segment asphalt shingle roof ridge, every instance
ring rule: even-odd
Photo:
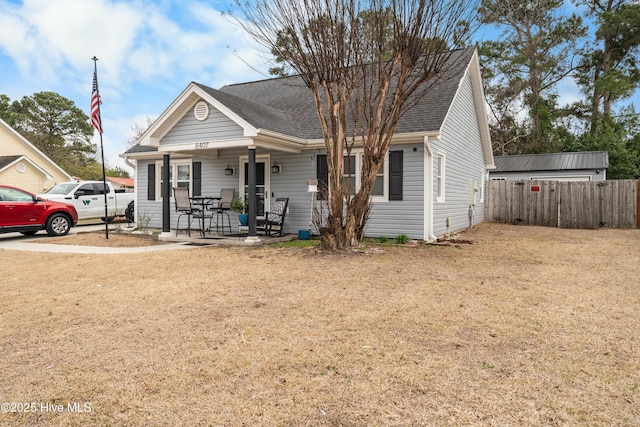
[[[292,120],[288,128],[297,132],[291,136],[296,136],[308,139],[323,138],[313,98],[299,73],[298,75],[271,78],[227,85],[220,88],[219,92],[228,93],[257,104],[275,108],[288,114]],[[433,80],[426,83],[432,85],[431,91],[415,106],[402,117],[396,131],[400,133],[439,130],[446,117],[446,113],[457,92],[460,81],[475,50],[475,46],[451,50],[450,60],[454,62],[444,71],[446,77]],[[247,115],[248,122],[260,119]],[[244,117],[242,111],[235,111]],[[439,108],[432,108],[435,104]],[[265,127],[272,125],[267,123]]]

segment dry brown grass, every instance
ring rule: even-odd
[[[171,242],[159,241],[156,235],[146,234],[136,234],[119,232],[114,230],[109,232],[108,240],[104,231],[98,232],[85,232],[58,237],[53,238],[49,236],[38,236],[39,240],[34,240],[35,243],[70,245],[85,246],[108,247],[140,247],[166,244]]]
[[[405,425],[621,425],[640,425],[640,284],[640,230],[569,230],[484,224],[460,236],[473,244],[385,248],[384,252],[344,256],[316,254],[313,249],[216,248],[120,255],[81,255],[1,251],[0,318],[2,344],[0,401],[61,404],[90,402],[91,413],[0,414],[0,425],[80,425],[84,426],[129,425],[188,426],[221,425],[333,425],[338,426]]]

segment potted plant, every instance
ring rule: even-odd
[[[248,206],[248,202],[241,199],[233,199],[231,203],[231,209],[239,214],[239,222],[241,226],[248,226],[248,217],[247,212]]]

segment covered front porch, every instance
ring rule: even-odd
[[[212,235],[198,236],[197,230],[190,239],[221,240],[235,241],[242,239],[248,244],[259,243],[264,237],[258,231],[258,218],[272,212],[280,199],[287,199],[286,220],[282,228],[282,233],[297,236],[299,230],[309,230],[313,202],[307,190],[308,180],[316,178],[317,153],[323,146],[323,140],[311,140],[294,136],[293,119],[286,114],[264,107],[257,108],[254,104],[212,89],[192,83],[150,127],[140,139],[138,145],[129,150],[123,157],[135,161],[136,177],[136,220],[142,215],[148,220],[148,225],[162,230],[162,238],[181,238],[180,233],[176,233],[178,216],[173,195],[173,188],[189,188],[189,197],[215,198],[220,196],[222,190],[233,190],[235,199],[246,201],[248,205],[248,221],[246,226],[239,226],[238,212],[227,211],[232,228],[226,230],[230,238]],[[268,129],[265,117],[281,123],[276,131]]]
[[[143,196],[138,198],[136,213],[153,212],[153,226],[161,229],[161,239],[200,241],[204,244],[219,242],[226,244],[261,244],[265,238],[268,243],[282,240],[267,236],[261,224],[269,213],[270,218],[286,200],[282,226],[275,227],[275,234],[282,232],[284,240],[297,238],[299,229],[310,230],[311,195],[308,191],[308,181],[315,178],[315,165],[311,169],[306,163],[310,161],[315,164],[316,160],[301,154],[301,150],[288,150],[252,145],[222,149],[210,143],[208,146],[172,148],[162,147],[146,158],[137,158],[139,196],[148,193],[145,201]],[[213,215],[214,224],[210,225],[209,217],[203,222],[197,216],[191,219],[191,237],[186,236],[186,221],[184,217],[178,222],[178,213],[174,193],[176,187],[188,188],[190,198],[219,199],[223,191],[233,191],[233,199],[247,201],[247,223],[240,225],[239,213],[229,209],[230,203],[226,203],[226,211],[221,217],[217,216],[214,207],[206,215]],[[317,150],[309,150],[310,155],[315,155]],[[225,224],[219,224],[222,218]],[[143,189],[146,181],[147,189]]]

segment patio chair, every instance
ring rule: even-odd
[[[224,188],[220,190],[220,199],[217,206],[214,210],[216,211],[216,232],[219,232],[219,228],[220,220],[222,221],[221,224],[222,233],[224,233],[224,217],[226,214],[227,220],[227,225],[229,229],[229,233],[231,233],[231,226],[229,212],[234,195],[235,189]]]
[[[211,219],[212,215],[206,215],[199,207],[194,207],[190,197],[188,188],[178,187],[173,188],[176,212],[179,212],[176,228],[176,237],[180,230],[179,226],[181,217],[186,216],[187,218],[187,234],[190,238],[191,224],[194,219],[198,219],[199,223],[203,227],[199,227],[201,234],[204,234],[204,219],[208,217]]]
[[[260,229],[264,230],[264,235],[267,236],[278,234],[278,236],[282,236],[283,229],[289,198],[277,198],[270,211],[266,212],[264,216],[257,217],[257,224]]]

